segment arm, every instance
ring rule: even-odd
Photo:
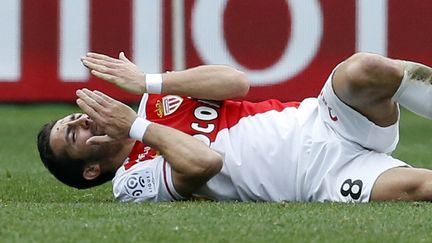
[[[200,141],[180,131],[169,127],[154,123],[150,123],[147,128],[142,139],[143,142],[159,150],[173,169],[172,177],[174,185],[178,193],[184,196],[188,196],[203,185],[212,177],[220,171],[222,167],[222,159],[220,155],[208,147]],[[129,137],[129,131],[133,123],[137,117],[136,113],[129,107],[122,103],[98,91],[93,92],[86,89],[77,91],[78,98],[77,103],[81,109],[93,119],[96,123],[107,135],[101,137],[96,136],[89,139],[87,142],[95,144],[100,143],[114,139],[119,140]]]
[[[249,90],[249,83],[245,74],[229,66],[217,65],[204,65],[182,71],[171,72],[163,74],[163,83],[162,92],[168,94],[173,94],[183,96],[189,96],[200,99],[217,100],[222,100],[242,97],[246,95]]]
[[[158,124],[152,122],[149,126],[143,137],[143,142],[161,151],[163,156],[173,169],[172,174],[173,183],[178,193],[187,197],[197,190],[222,169],[222,159],[220,155],[211,149],[202,142],[182,132],[172,128]]]
[[[229,66],[217,65],[204,65],[182,71],[167,72],[163,74],[162,93],[183,96],[188,96],[201,99],[216,100],[222,100],[242,97],[246,95],[249,89],[249,82],[245,74]],[[115,84],[121,88],[133,93],[142,94],[146,92],[145,83],[146,74],[140,71],[137,66],[125,57],[123,52],[121,52],[118,59],[112,58],[105,55],[94,53],[88,53],[87,56],[82,58],[83,64],[90,69],[92,74],[99,78]]]

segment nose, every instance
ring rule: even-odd
[[[90,127],[90,118],[86,115],[82,115],[82,116],[74,120],[68,122],[67,124],[68,126],[77,127],[81,127],[85,129],[91,128]]]

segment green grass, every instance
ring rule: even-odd
[[[410,203],[396,202],[361,204],[315,203],[221,203],[200,201],[153,204],[122,204],[112,200],[110,183],[94,189],[82,191],[71,189],[58,183],[43,167],[39,161],[35,144],[35,138],[40,126],[50,120],[78,110],[71,105],[0,105],[0,242],[173,242],[342,242],[346,241],[365,242],[430,242],[432,233],[432,206],[428,203]],[[401,142],[394,155],[416,166],[432,168],[432,122],[417,117],[405,111],[402,115],[401,128]]]

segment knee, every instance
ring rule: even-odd
[[[375,184],[372,192],[371,199],[379,201],[385,200],[426,201],[432,201],[432,171],[427,169],[398,167],[384,172],[380,175]]]
[[[432,201],[432,179],[428,177],[428,179],[423,180],[417,184],[405,191],[409,195],[411,200],[422,201]]]
[[[358,92],[374,90],[375,91],[384,90],[382,91],[397,89],[400,81],[403,75],[403,70],[397,61],[375,54],[367,53],[356,53],[347,59],[345,70],[345,82],[351,92]]]
[[[432,201],[432,171],[427,169],[422,169],[418,168],[416,169],[407,169],[407,173],[411,171],[413,173],[408,173],[404,176],[402,176],[403,180],[399,183],[394,183],[399,187],[401,195],[400,198],[415,201]]]

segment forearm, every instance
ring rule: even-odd
[[[167,94],[171,94],[183,96],[188,96],[200,99],[219,100],[237,98],[245,96],[249,90],[249,82],[245,74],[231,67],[220,65],[204,65],[182,71],[164,73],[163,78],[162,93]]]
[[[204,184],[212,177],[219,172],[222,167],[222,159],[220,155],[211,149],[202,142],[178,130],[152,122],[148,127],[143,137],[143,142],[159,150],[166,160],[171,166],[173,170],[173,180],[177,190],[183,195],[187,195],[193,192]]]
[[[162,78],[163,82],[161,88],[159,78],[156,82],[146,81],[146,74],[141,71],[137,66],[125,57],[124,53],[119,53],[119,59],[96,53],[89,53],[81,59],[84,65],[91,70],[91,73],[97,77],[113,83],[122,88],[132,93],[141,94],[148,92],[147,88],[152,83],[157,85],[150,87],[155,87],[155,93],[159,93],[184,96],[188,96],[200,99],[217,100],[231,99],[241,97],[246,95],[249,89],[249,82],[245,74],[231,67],[222,65],[204,65],[182,71],[177,71],[164,73]]]

